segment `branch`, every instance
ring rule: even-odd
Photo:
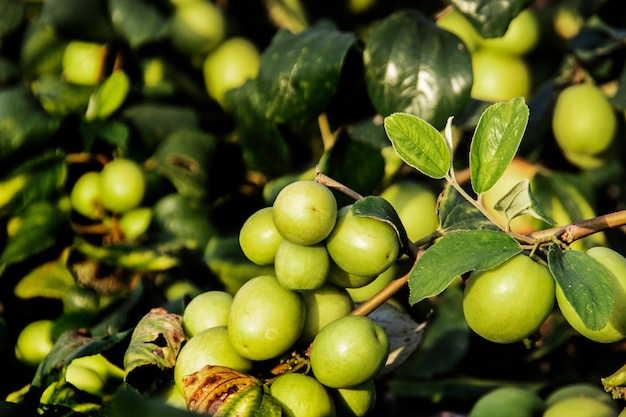
[[[577,240],[602,231],[619,227],[626,225],[626,210],[619,211],[572,223],[567,225],[546,229],[531,233],[528,236],[540,242],[546,242],[555,237],[568,244]]]

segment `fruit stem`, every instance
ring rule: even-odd
[[[360,194],[341,183],[331,178],[324,174],[319,171],[318,167],[316,167],[316,176],[315,180],[320,183],[330,188],[335,189],[338,191],[355,200],[359,200],[364,197]]]

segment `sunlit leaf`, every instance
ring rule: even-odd
[[[25,299],[39,297],[62,299],[67,292],[69,288],[74,287],[75,283],[74,279],[67,267],[65,260],[56,260],[44,263],[36,267],[21,279],[14,289],[15,296]]]
[[[521,181],[517,184],[494,205],[494,210],[502,214],[509,224],[513,218],[523,214],[527,214],[545,222],[554,225],[554,221],[545,214],[533,195],[530,189],[530,181],[526,179]]]
[[[449,233],[466,230],[480,229],[493,230],[499,230],[498,226],[489,220],[478,208],[473,205],[465,198],[452,186],[447,183],[439,199],[438,207],[440,222],[440,229],[445,232]]]
[[[106,119],[122,105],[128,94],[130,89],[130,81],[124,70],[117,70],[104,80],[96,92],[91,95],[85,115],[86,120],[90,121],[98,119]]]
[[[532,0],[515,0],[503,2],[494,2],[490,0],[452,0],[451,3],[467,17],[481,35],[486,38],[499,37],[503,35],[508,27],[511,20],[523,9],[532,3]]]

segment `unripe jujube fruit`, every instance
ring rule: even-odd
[[[325,245],[320,243],[306,246],[293,243],[287,240],[283,240],[280,244],[277,250],[274,265],[276,277],[282,286],[294,290],[312,290],[318,288],[326,282],[329,273],[331,262],[327,251]]]
[[[317,289],[301,292],[305,306],[305,317],[304,326],[300,338],[301,341],[305,343],[312,341],[319,331],[329,323],[337,319],[348,315],[354,308],[354,304],[346,289],[338,287],[330,283],[326,283]]]
[[[111,161],[105,165],[100,173],[100,192],[102,204],[106,209],[116,213],[123,213],[138,206],[143,199],[146,186],[145,178],[141,166],[132,160],[123,158],[119,158]]]
[[[205,329],[212,327],[223,326],[227,326],[233,297],[230,293],[224,291],[214,290],[210,290],[202,293],[194,297],[186,306],[183,313],[183,326],[186,336],[191,337]]]
[[[270,265],[274,263],[275,256],[279,245],[283,240],[282,235],[279,233],[274,224],[272,207],[266,207],[258,210],[248,217],[242,226],[239,233],[239,242],[244,255],[254,263],[258,265]]]
[[[284,415],[288,417],[331,417],[335,416],[335,409],[333,400],[330,394],[325,387],[312,377],[301,373],[286,373],[276,378],[270,387],[270,393],[281,405],[285,414]]]

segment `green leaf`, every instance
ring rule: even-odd
[[[484,111],[479,120],[473,136],[470,148],[470,166],[472,187],[477,194],[481,194],[492,187],[510,164],[518,149],[525,131],[529,116],[529,110],[523,97],[518,97],[506,102],[492,104]]]
[[[3,11],[0,14],[0,40],[6,35],[10,33],[18,27],[25,13],[26,8],[26,4],[22,2],[18,2],[11,0],[0,0],[0,9]]]
[[[85,116],[86,120],[91,121],[98,119],[102,120],[107,118],[121,106],[129,92],[130,88],[130,81],[124,70],[117,70],[104,80],[96,92],[91,95],[89,101]]]
[[[511,20],[523,9],[531,4],[533,0],[515,0],[503,2],[496,2],[489,0],[451,0],[451,3],[464,15],[469,19],[480,35],[486,38],[499,37],[505,33]]]
[[[44,74],[34,81],[32,85],[33,94],[38,98],[41,105],[48,114],[55,116],[65,116],[69,114],[82,115],[86,111],[89,101],[90,96],[94,93],[95,87],[90,85],[82,85],[68,82],[64,80],[58,75]]]
[[[387,200],[379,196],[370,195],[356,201],[354,203],[351,210],[354,215],[360,217],[369,217],[386,223],[393,227],[398,237],[400,243],[401,251],[407,248],[408,244],[408,239],[406,231],[395,209]]]
[[[457,114],[469,99],[473,79],[470,54],[465,45],[454,35],[436,26],[432,20],[425,17],[419,11],[407,9],[393,13],[379,23],[368,37],[363,55],[365,68],[365,80],[368,94],[377,112],[384,117],[396,112],[401,112],[413,114],[432,124],[438,130],[443,129],[448,118]]]
[[[424,252],[411,271],[408,282],[410,291],[409,301],[412,305],[426,298],[437,295],[443,291],[458,276],[474,270],[487,270],[497,266],[521,252],[522,248],[517,241],[503,232],[486,230],[473,230],[449,234],[444,236]]]
[[[521,181],[517,184],[494,205],[494,209],[504,217],[509,225],[513,218],[525,214],[530,215],[551,225],[555,224],[554,220],[547,216],[535,198],[530,189],[530,180],[526,179]]]
[[[75,248],[88,259],[97,262],[112,266],[117,266],[126,269],[144,271],[159,271],[166,270],[175,266],[178,264],[178,259],[174,256],[159,248],[143,247],[126,244],[113,244],[105,246],[94,245],[79,237],[75,238]]]
[[[155,416],[164,417],[197,417],[198,413],[189,411],[168,404],[161,399],[148,398],[127,384],[122,384],[116,391],[113,399],[111,413],[109,414],[119,417]]]
[[[270,44],[262,53],[259,72],[256,79],[261,101],[264,105],[266,118],[277,123],[282,123],[316,116],[321,113],[334,94],[339,83],[342,65],[348,51],[357,40],[353,33],[343,33],[333,28],[319,26],[294,34],[286,30],[281,30],[275,35]]]
[[[167,21],[165,17],[161,15],[156,5],[151,2],[142,0],[108,0],[108,7],[110,15],[115,17],[112,22],[115,31],[126,39],[132,48],[137,48],[147,43],[157,41],[162,39],[167,35],[168,27]]]
[[[499,230],[499,227],[489,220],[482,212],[463,197],[453,186],[446,184],[442,193],[439,199],[439,209],[440,229],[445,232],[449,233],[467,230]]]
[[[49,298],[62,299],[69,289],[75,286],[75,282],[73,276],[67,267],[65,260],[56,260],[44,263],[36,267],[21,279],[15,287],[14,292],[17,297],[24,299],[39,297]]]
[[[391,141],[394,149],[403,160],[410,166],[430,177],[438,179],[443,178],[449,171],[451,164],[451,151],[445,139],[438,130],[425,120],[413,115],[402,113],[394,113],[384,118],[384,125],[387,135]]]
[[[583,252],[574,250],[561,250],[557,244],[551,244],[548,254],[548,266],[556,281],[567,299],[579,316],[584,325],[591,330],[599,330],[605,326],[609,318],[614,302],[614,292],[613,279],[610,272],[601,264],[590,256]]]
[[[49,25],[55,29],[56,33],[69,39],[77,39],[96,42],[106,42],[111,41],[116,37],[113,29],[111,16],[107,9],[107,1],[101,0],[82,0],[78,3],[73,0],[51,0],[43,2],[39,22],[45,26]]]

